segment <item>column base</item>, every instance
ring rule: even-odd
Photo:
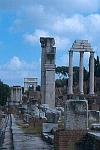
[[[89,93],[89,95],[94,96],[96,94],[94,93]]]
[[[79,92],[79,95],[84,95],[84,92]]]

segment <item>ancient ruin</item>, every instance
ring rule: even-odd
[[[37,84],[37,78],[31,78],[27,77],[29,78],[24,78],[24,93],[26,90],[27,92],[30,86],[31,88],[31,85],[34,89],[35,90],[36,90]]]
[[[73,44],[71,49],[69,51],[69,71],[68,86],[68,92],[69,96],[71,94],[73,94],[73,52],[79,52],[80,54],[80,61],[79,76],[79,94],[84,94],[83,87],[83,77],[84,79],[83,73],[84,69],[83,71],[84,67],[83,69],[83,57],[85,52],[89,52],[90,54],[90,74],[89,89],[89,94],[92,95],[94,94],[94,52],[92,48],[90,42],[89,44],[88,40],[75,40]]]
[[[50,108],[51,107],[54,108],[55,106],[55,59],[56,49],[57,48],[53,47],[55,43],[55,42],[54,38],[48,38],[50,37],[44,38],[46,37],[41,37],[40,40],[41,45],[42,49],[41,60],[41,93],[42,97],[41,102],[43,104],[48,104]]]
[[[8,103],[11,105],[19,105],[22,101],[22,87],[20,86],[14,86],[12,87],[11,88],[11,101]]]
[[[88,102],[85,100],[67,100],[65,106],[65,130],[87,130],[88,126]]]

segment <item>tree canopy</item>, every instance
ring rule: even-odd
[[[96,59],[94,59],[94,74],[96,77],[100,77],[100,64],[99,57],[98,55]]]
[[[9,99],[10,95],[10,87],[6,84],[4,84],[1,80],[0,82],[0,105],[3,106],[6,104],[7,100],[8,97]]]
[[[68,80],[67,82],[68,78],[68,67],[64,66],[59,66],[57,67],[56,68],[56,73],[59,77],[60,78],[56,80],[56,86],[58,87],[62,87],[67,84]],[[77,83],[79,79],[79,67],[78,66],[74,66],[73,69],[73,79],[74,83]],[[84,66],[84,81],[88,80],[88,75],[89,73],[85,68]]]

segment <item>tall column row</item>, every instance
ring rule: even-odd
[[[73,51],[69,51],[69,71],[68,86],[68,94],[70,94],[68,95],[73,94]],[[89,94],[92,95],[94,94],[94,52],[92,52],[94,51],[90,52],[90,73],[89,88]],[[79,72],[79,94],[84,94],[83,87],[84,72],[83,57],[84,51],[81,51],[80,53],[80,57]]]

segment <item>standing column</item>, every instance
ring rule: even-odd
[[[68,94],[73,94],[73,51],[69,51],[69,72],[68,85]]]
[[[83,73],[84,75],[83,68],[83,56],[84,52],[82,50],[80,53],[80,61],[79,74],[79,93],[81,94],[85,93],[83,91]]]
[[[45,57],[45,50],[46,52],[45,48],[46,50],[45,40],[41,38],[40,37],[41,49],[42,47],[41,58],[41,104],[45,104],[45,81],[46,79],[45,74],[45,70],[44,65],[45,67],[45,60],[46,62]]]
[[[17,103],[18,96],[17,93],[17,88],[16,86],[16,88],[15,94],[16,92],[15,100],[16,98],[15,102],[16,101],[15,103]]]
[[[90,52],[90,75],[89,88],[89,94],[93,95],[94,93],[94,52]]]
[[[56,48],[54,47],[55,43],[55,42],[54,38],[46,37],[41,37],[40,40],[41,45],[42,49],[41,62],[41,94],[42,98],[41,100],[41,104],[47,104],[50,106],[48,107],[55,108],[55,60]]]

